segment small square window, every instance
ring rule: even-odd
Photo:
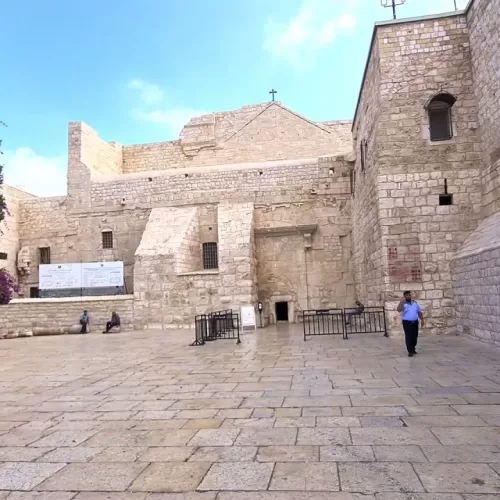
[[[30,287],[30,298],[39,298],[39,288],[37,287]]]
[[[8,256],[7,253],[3,252],[0,252],[0,260],[7,260]]]
[[[453,194],[440,194],[439,197],[439,205],[444,206],[454,205],[453,204]]]
[[[112,249],[113,247],[113,232],[111,231],[106,231],[102,232],[102,245],[103,249]]]
[[[218,269],[218,254],[217,243],[213,242],[209,242],[207,243],[203,243],[203,269]]]
[[[39,248],[39,260],[40,264],[50,264],[51,262],[51,256],[50,247],[41,247],[43,248]]]

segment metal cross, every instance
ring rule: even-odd
[[[279,92],[277,91],[273,88],[269,93],[270,94],[272,94],[272,101],[275,101],[275,94]]]
[[[393,18],[396,19],[396,6],[402,5],[407,1],[405,0],[381,0],[381,3],[383,7],[392,7],[393,13]]]

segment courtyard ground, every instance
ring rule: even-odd
[[[402,339],[358,334],[347,341],[326,336],[303,342],[300,328],[292,326],[245,333],[240,344],[222,340],[200,347],[188,347],[192,332],[135,332],[109,336],[99,335],[20,339],[0,342],[0,499],[19,500],[489,500],[500,498],[500,349],[459,337],[423,338],[418,357],[406,357]]]

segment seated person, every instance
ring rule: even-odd
[[[353,311],[346,313],[346,325],[350,325],[351,316],[357,316],[362,314],[364,310],[364,306],[360,301],[356,300],[355,305],[356,303],[356,307]]]
[[[80,316],[79,322],[82,328],[81,329],[80,333],[84,334],[89,332],[88,331],[88,327],[90,318],[87,312],[87,310],[84,310],[82,314]]]
[[[111,321],[106,322],[106,327],[105,331],[102,332],[104,333],[108,333],[113,327],[120,326],[120,318],[118,314],[114,311],[112,312]]]

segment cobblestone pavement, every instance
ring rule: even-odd
[[[348,339],[321,337],[303,342],[299,327],[286,327],[244,334],[241,345],[222,340],[199,347],[188,347],[191,332],[139,332],[110,336],[97,335],[9,340],[0,342],[0,499],[19,500],[489,500],[500,499],[500,349],[457,337],[423,339],[418,357],[406,357],[402,339],[359,335]]]

